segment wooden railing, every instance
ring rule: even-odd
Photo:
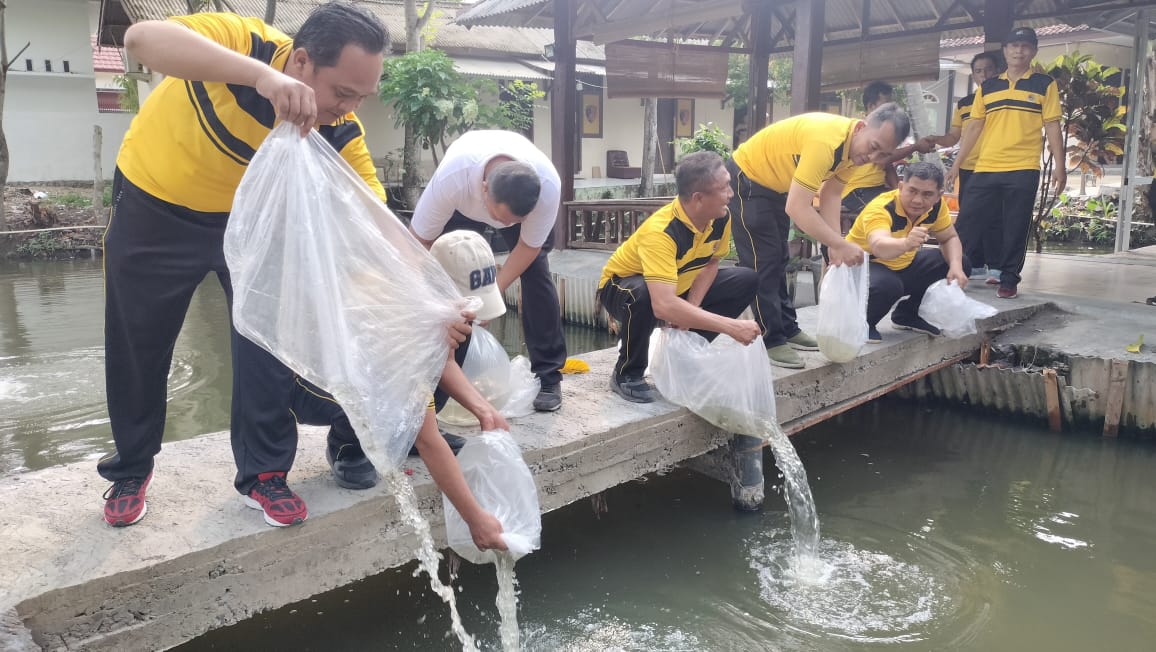
[[[566,202],[567,214],[567,246],[571,248],[614,250],[632,234],[644,220],[660,208],[671,202],[673,197],[633,199],[573,201]]]

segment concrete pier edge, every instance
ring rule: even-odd
[[[101,494],[108,485],[95,474],[95,460],[0,478],[0,522],[8,552],[0,560],[0,649],[27,649],[28,636],[44,649],[164,649],[213,630],[403,564],[412,559],[413,536],[397,530],[397,507],[382,487],[358,493],[336,487],[324,459],[324,431],[303,427],[290,483],[309,504],[310,518],[303,526],[280,529],[266,527],[258,512],[245,508],[232,488],[233,466],[227,432],[164,445],[149,496],[150,514],[138,525],[121,529],[107,528],[100,516]],[[731,438],[684,409],[665,402],[643,405],[624,402],[605,388],[616,352],[610,349],[583,355],[593,372],[564,378],[562,411],[517,419],[513,432],[536,479],[544,513],[641,476],[699,457],[725,444]],[[982,324],[987,332],[952,341],[883,327],[884,344],[866,346],[857,360],[841,365],[827,362],[817,353],[802,353],[809,367],[801,370],[776,369],[777,410],[784,428],[795,431],[817,414],[834,414],[877,394],[880,389],[944,366],[976,351],[985,337],[1041,314],[1058,314],[1056,305],[1043,298],[996,302],[1001,313]],[[444,542],[440,497],[419,460],[408,465],[422,507],[440,544]],[[800,309],[800,326],[813,330],[817,309]],[[48,505],[51,509],[29,510],[27,505]]]

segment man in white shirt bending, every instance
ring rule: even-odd
[[[553,230],[560,205],[561,182],[551,160],[529,140],[517,133],[505,131],[473,131],[464,134],[451,144],[417,203],[411,223],[412,232],[428,248],[444,232],[461,229],[482,233],[487,225],[496,228],[511,250],[497,277],[499,290],[504,292],[514,280],[521,278],[521,308],[523,329],[532,369],[541,381],[541,391],[533,403],[537,411],[555,411],[561,406],[561,369],[567,358],[557,291],[551,276],[547,255],[553,244]]]

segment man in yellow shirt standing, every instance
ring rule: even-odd
[[[135,117],[119,152],[113,184],[112,216],[105,237],[105,349],[107,402],[115,450],[96,464],[101,476],[113,483],[105,494],[104,519],[113,528],[138,523],[147,513],[146,494],[164,433],[168,374],[175,344],[194,290],[208,274],[216,274],[231,304],[231,283],[223,252],[223,239],[234,195],[251,158],[277,121],[293,123],[305,133],[314,128],[353,167],[384,202],[386,198],[364,140],[364,131],[353,111],[377,90],[389,33],[373,15],[349,4],[333,2],[315,7],[293,39],[258,19],[223,13],[198,14],[133,24],[125,35],[126,49],[151,69],[166,76]],[[329,426],[329,457],[337,483],[354,488],[372,487],[377,477],[340,405],[234,329],[232,333],[233,385],[231,439],[237,470],[235,486],[248,506],[262,511],[265,522],[276,527],[302,523],[308,516],[307,506],[285,481],[297,451],[297,422]],[[467,519],[478,546],[503,549],[500,523],[476,503],[430,409],[415,443],[437,484]],[[471,314],[447,327],[449,338],[459,343],[468,337]],[[483,424],[498,425],[505,422],[483,399],[475,401]],[[464,375],[447,376],[449,392],[469,391]]]
[[[1038,50],[1038,40],[1033,29],[1019,26],[1011,31],[1003,48],[1007,69],[1005,73],[985,81],[976,92],[970,119],[964,127],[959,154],[948,175],[950,186],[975,147],[980,148],[975,170],[960,201],[959,234],[969,258],[982,246],[984,235],[992,221],[1002,227],[1003,241],[999,251],[984,251],[985,261],[1001,270],[998,298],[1016,298],[1025,258],[1028,233],[1039,182],[1044,133],[1055,162],[1051,181],[1059,192],[1066,187],[1066,159],[1060,129],[1061,110],[1057,84],[1051,76],[1031,71],[1031,63]]]
[[[801,368],[805,365],[797,350],[818,350],[817,340],[798,327],[795,309],[787,291],[785,272],[789,259],[788,242],[791,221],[828,248],[831,264],[862,264],[863,249],[843,239],[840,224],[842,189],[856,167],[867,164],[875,154],[891,152],[909,135],[910,118],[894,103],[882,105],[862,120],[824,113],[805,113],[768,125],[738,147],[727,166],[734,195],[730,202],[739,265],[752,269],[758,274],[759,286],[752,308],[772,364],[787,368]],[[812,204],[818,194],[819,209]]]
[[[730,252],[731,221],[727,205],[731,195],[730,180],[721,157],[711,152],[697,152],[682,158],[675,171],[677,198],[654,213],[615,251],[602,271],[598,294],[600,302],[619,323],[620,350],[610,381],[611,390],[630,402],[649,403],[659,398],[654,386],[643,378],[648,364],[649,338],[660,319],[675,327],[694,330],[710,340],[721,332],[744,344],[752,344],[762,333],[755,321],[736,319],[753,300],[757,282],[756,273],[743,267],[720,268],[719,262]]]
[[[897,190],[882,193],[861,212],[846,239],[871,252],[867,321],[869,328],[868,342],[881,342],[877,324],[889,311],[895,328],[939,335],[939,329],[922,319],[918,313],[925,292],[930,285],[942,278],[956,281],[961,288],[967,285],[966,262],[946,204],[942,201],[943,171],[932,163],[920,162],[907,167]],[[939,243],[939,251],[924,249],[923,245],[933,233]],[[909,297],[896,305],[896,301],[905,296]]]
[[[988,284],[999,284],[999,272],[994,259],[992,266],[987,270],[982,269],[986,265],[985,251],[989,250],[993,252],[1001,251],[1002,233],[997,225],[990,224],[981,242],[973,253],[972,264],[976,266],[972,275],[990,273]],[[975,96],[974,92],[959,99],[948,133],[938,136],[929,136],[925,140],[939,147],[950,147],[956,145],[961,139],[964,126],[970,118]],[[1000,73],[1001,62],[997,52],[985,51],[975,55],[971,61],[972,80],[978,89],[986,80],[996,76]],[[966,160],[961,161],[955,189],[958,197],[962,198],[968,181],[974,172],[979,153],[979,147],[973,147]]]

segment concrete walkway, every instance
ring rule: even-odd
[[[232,488],[233,466],[226,432],[166,445],[158,460],[146,519],[125,530],[108,528],[100,518],[101,496],[107,484],[96,475],[92,461],[0,478],[0,530],[5,554],[0,557],[0,649],[26,649],[29,629],[38,645],[51,649],[157,649],[175,645],[203,633],[408,562],[415,545],[412,535],[399,530],[396,504],[382,487],[358,493],[336,487],[324,462],[324,431],[304,428],[291,484],[310,505],[310,521],[298,527],[275,529],[265,526],[258,512],[245,508]],[[613,486],[709,452],[728,438],[684,409],[664,402],[643,406],[622,401],[605,388],[615,352],[606,350],[582,356],[592,366],[591,374],[566,377],[562,411],[517,419],[513,433],[537,479],[543,511],[550,511]],[[1119,303],[1118,297],[1139,299],[1156,293],[1156,257],[1144,253],[1113,262],[1032,257],[1019,300],[997,301],[992,290],[976,285],[968,292],[1002,310],[984,325],[995,332],[1028,319],[1047,319],[1048,333],[1066,331],[1081,346],[1104,343],[1104,355],[1118,352],[1113,336],[1088,332],[1089,324],[1115,322],[1121,337],[1156,323],[1156,307]],[[953,340],[897,331],[883,324],[884,343],[866,347],[858,359],[845,365],[826,363],[819,354],[805,354],[807,370],[776,370],[777,411],[785,428],[792,432],[885,392],[888,388],[952,363],[980,347],[981,335]],[[410,464],[421,505],[439,540],[443,540],[440,497],[420,462]],[[1085,296],[1070,317],[1056,318],[1055,302]],[[799,319],[804,328],[814,328],[816,308],[802,308]],[[1066,295],[1061,298],[1034,293],[1037,288]]]

